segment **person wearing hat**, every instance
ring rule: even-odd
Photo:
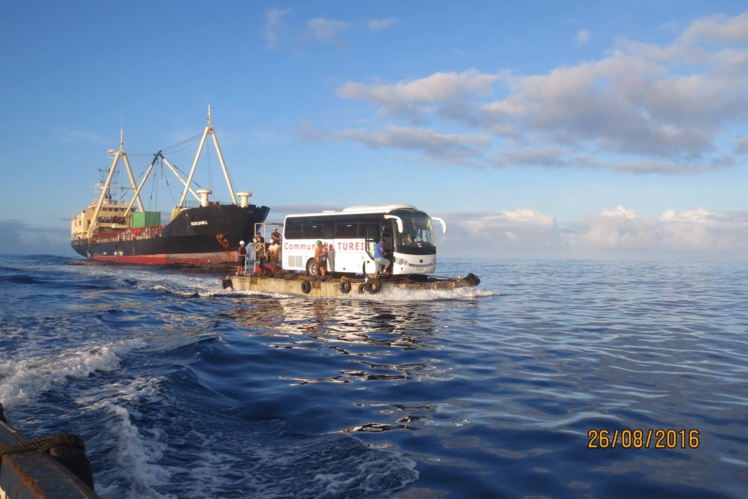
[[[239,244],[239,248],[237,251],[237,270],[236,275],[242,275],[244,272],[244,268],[246,261],[247,254],[247,250],[245,246],[245,242],[242,240]]]
[[[319,239],[316,243],[315,254],[315,260],[317,275],[326,276],[327,258],[327,249]]]

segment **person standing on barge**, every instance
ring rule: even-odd
[[[267,259],[269,263],[271,274],[273,277],[277,270],[277,263],[280,253],[280,245],[274,241],[268,246],[267,252]]]
[[[243,240],[239,243],[240,245],[237,251],[237,270],[236,275],[243,275],[246,262],[247,250],[245,246],[245,242]]]
[[[317,273],[318,276],[326,276],[327,258],[327,250],[320,240],[316,241],[315,256],[315,261]]]
[[[266,251],[264,240],[259,234],[254,240],[253,248],[255,255],[255,260],[257,263],[260,273],[264,272],[265,267]]]

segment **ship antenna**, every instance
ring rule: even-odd
[[[207,119],[209,128],[211,125],[211,113],[212,107],[209,103],[208,108],[208,117]]]

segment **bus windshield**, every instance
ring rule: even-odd
[[[429,216],[423,213],[400,213],[396,215],[402,220],[403,226],[402,234],[395,230],[395,245],[396,251],[405,252],[409,249],[435,248],[435,238],[431,220]]]

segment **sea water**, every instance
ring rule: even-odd
[[[103,498],[142,497],[390,497],[413,498],[510,497],[745,497],[748,490],[748,263],[677,263],[574,261],[441,260],[439,273],[448,276],[476,274],[483,280],[478,288],[447,291],[396,292],[328,299],[237,292],[222,289],[220,274],[187,268],[114,266],[60,256],[0,256],[0,397],[10,423],[30,437],[63,432],[81,435],[93,468],[96,490]]]

